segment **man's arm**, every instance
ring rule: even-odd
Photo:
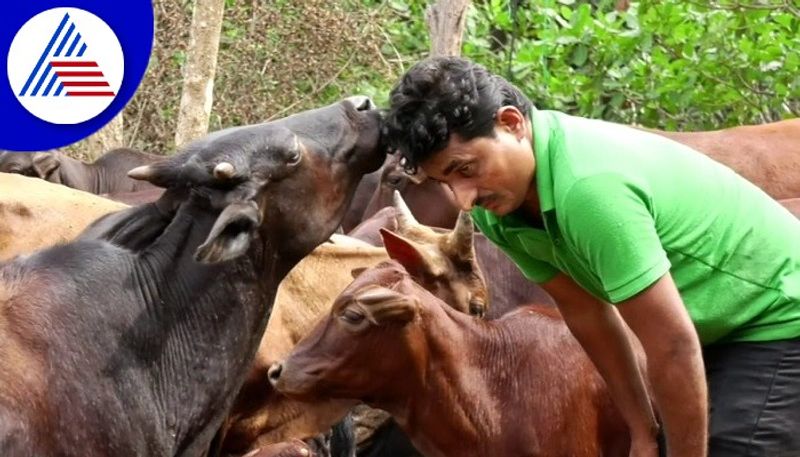
[[[554,298],[568,327],[587,353],[608,385],[611,396],[629,427],[632,441],[632,456],[657,456],[656,438],[658,427],[651,405],[646,386],[623,322],[619,314],[613,306],[596,298],[584,290],[565,274],[559,273],[556,277],[541,286]]]
[[[708,408],[707,387],[700,343],[688,313],[670,274],[667,273],[641,293],[618,304],[618,309],[623,318],[640,340],[647,356],[648,374],[664,429],[669,456],[707,456],[708,434]]]
[[[642,375],[638,368],[633,349],[620,315],[624,318],[641,342],[647,357],[648,373],[660,416],[664,425],[669,455],[684,457],[706,456],[707,436],[707,395],[700,347],[694,328],[671,278],[668,273],[644,291],[618,305],[619,313],[610,305],[592,296],[567,276],[560,274],[542,286],[555,298],[569,328],[584,348],[608,384],[613,399],[630,427],[634,447],[645,451],[653,445],[656,427]]]

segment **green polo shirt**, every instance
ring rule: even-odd
[[[560,271],[571,277],[591,294],[610,303],[619,303],[641,292],[670,271],[703,344],[737,341],[768,341],[800,337],[800,221],[765,193],[728,168],[687,147],[657,135],[618,124],[570,116],[553,111],[533,111],[532,119],[536,165],[535,177],[545,228],[533,228],[513,214],[501,218],[477,206],[472,213],[475,224],[517,264],[525,276],[534,282],[546,282]]]

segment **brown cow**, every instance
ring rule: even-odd
[[[483,272],[490,296],[486,317],[492,319],[499,317],[523,303],[538,303],[555,305],[552,299],[539,285],[526,279],[514,263],[480,232],[473,235],[477,261]],[[375,213],[372,217],[355,227],[348,235],[362,240],[375,246],[382,246],[383,242],[379,234],[381,228],[392,230],[396,229],[396,209],[392,207],[386,207]],[[409,209],[405,217],[409,220],[415,220]],[[433,228],[437,232],[441,230]]]
[[[126,208],[128,206],[95,195],[46,182],[41,180],[13,174],[0,173],[0,261],[9,259],[17,255],[72,240],[90,223],[103,215]]]
[[[453,196],[449,189],[437,182],[430,180],[416,182],[407,175],[400,164],[400,154],[389,155],[381,169],[380,179],[363,213],[362,220],[366,220],[376,214],[379,210],[392,204],[393,193],[398,190],[414,215],[420,223],[431,227],[437,227],[449,229],[453,227],[459,211]]]
[[[603,380],[554,308],[543,306],[523,307],[495,321],[481,321],[453,310],[417,284],[397,262],[388,261],[364,272],[337,298],[330,313],[298,345],[286,360],[270,368],[269,377],[276,389],[293,398],[308,401],[330,398],[357,399],[390,412],[424,455],[469,457],[502,456],[628,456],[629,439],[626,425],[610,398]]]
[[[165,157],[145,153],[137,150],[126,148],[118,148],[107,152],[92,163],[86,163],[69,157],[57,151],[30,153],[6,152],[0,153],[0,172],[14,173],[42,179],[76,189],[97,194],[105,194],[131,192],[155,188],[150,183],[134,180],[127,176],[128,171],[139,166],[155,163]]]
[[[3,454],[24,457],[138,455],[204,456],[243,382],[262,335],[280,281],[297,262],[336,230],[361,176],[378,168],[385,157],[380,142],[380,114],[366,97],[355,97],[264,124],[232,129],[192,143],[183,152],[160,163],[131,170],[130,175],[169,189],[158,201],[105,216],[82,233],[79,240],[0,264],[0,445]]]
[[[401,261],[431,290],[460,312],[484,315],[488,304],[486,287],[472,245],[473,226],[468,215],[463,214],[454,230],[440,233],[416,224],[398,194],[398,235],[384,230],[385,250],[342,236],[331,237],[334,242],[319,247],[293,270],[281,284],[272,315],[253,366],[228,420],[222,448],[227,453],[243,452],[257,447],[290,439],[312,436],[324,430],[341,418],[355,404],[351,402],[328,402],[311,405],[285,399],[273,393],[266,374],[271,364],[287,355],[294,346],[329,309],[335,298],[352,279],[349,272],[377,264],[390,256]]]
[[[800,118],[765,124],[741,126],[714,131],[696,132],[670,132],[658,130],[645,129],[688,146],[707,155],[713,159],[729,167],[762,189],[776,200],[800,197]]]

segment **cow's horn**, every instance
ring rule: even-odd
[[[149,165],[143,165],[145,166],[140,166],[133,169],[128,172],[127,176],[133,179],[140,180],[149,180],[153,175],[155,170]]]
[[[473,241],[474,227],[469,212],[460,211],[455,227],[449,237],[449,243],[451,247],[460,258],[467,260],[473,258]]]
[[[222,180],[226,180],[232,178],[235,174],[235,168],[231,163],[227,162],[221,162],[216,165],[213,171],[213,175],[215,179]]]
[[[399,191],[394,189],[393,194],[393,201],[396,212],[396,216],[398,227],[402,232],[411,226],[416,225],[420,225],[417,221],[404,201]]]

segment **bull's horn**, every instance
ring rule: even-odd
[[[149,181],[153,175],[155,170],[149,165],[143,165],[145,166],[140,166],[133,169],[128,172],[127,176],[133,179],[140,180],[144,180]]]
[[[460,211],[455,227],[449,237],[449,246],[461,259],[468,260],[473,257],[473,243],[474,227],[469,212]]]
[[[402,233],[405,231],[411,226],[420,225],[417,221],[404,201],[399,191],[394,189],[393,194],[393,203],[396,210],[396,216],[398,227]]]
[[[222,180],[226,180],[232,178],[235,174],[235,168],[231,163],[227,162],[221,162],[216,165],[213,171],[213,175],[215,179]]]

